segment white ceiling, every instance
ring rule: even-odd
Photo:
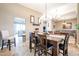
[[[29,8],[39,12],[42,13],[45,11],[45,4],[41,3],[21,3],[21,5],[22,5]]]
[[[22,5],[29,8],[39,12],[42,13],[43,13],[47,10],[45,8],[46,4],[44,3],[19,3]],[[59,4],[55,3],[48,3],[47,6],[48,11],[49,10],[53,8],[53,9],[57,7],[59,7],[66,4],[62,3],[57,3]]]
[[[77,14],[77,5],[74,3],[48,3],[47,5],[47,9],[45,8],[46,4],[42,3],[21,3],[21,5],[22,5],[29,8],[39,12],[43,14],[42,15],[40,19],[44,19],[46,14],[44,13],[47,12],[47,17],[48,21],[50,19],[59,19],[57,20],[68,19],[75,18]],[[46,19],[45,18],[45,20],[46,20]]]

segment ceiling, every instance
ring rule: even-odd
[[[45,5],[46,7],[46,4],[44,3],[19,3],[22,5],[29,8],[39,12],[42,13],[44,13],[46,10]],[[47,8],[49,10],[53,8],[53,9],[60,6],[65,5],[64,3],[47,3]]]
[[[21,3],[21,5],[22,5],[29,8],[39,12],[42,13],[42,17],[41,15],[40,19],[48,20],[51,19],[55,20],[56,19],[61,20],[64,19],[62,20],[69,19],[76,18],[77,12],[77,5],[74,3],[47,3],[47,7],[46,9],[46,4],[44,3]],[[45,15],[47,15],[47,19],[45,19]]]

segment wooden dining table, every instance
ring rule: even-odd
[[[50,35],[46,35],[47,37],[48,42],[54,46],[56,48],[53,48],[53,52],[52,50],[54,56],[58,56],[59,54],[59,45],[63,40],[64,42],[65,36],[65,35],[52,34],[48,34]],[[42,33],[37,33],[40,34],[44,34]]]

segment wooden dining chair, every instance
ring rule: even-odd
[[[32,45],[34,42],[35,37],[35,33],[30,32],[29,37],[29,41],[30,39],[29,44],[30,52],[31,52],[33,48]]]
[[[53,45],[49,43],[48,42],[47,38],[45,34],[43,35],[39,34],[40,40],[40,44],[39,48],[40,46],[39,51],[42,51],[38,54],[43,55],[47,55],[45,56],[49,55],[53,55],[53,53],[50,53],[49,50],[52,52],[53,52]]]
[[[30,52],[31,52],[33,48],[34,52],[35,57],[37,52],[38,52],[39,48],[38,49],[39,45],[39,39],[36,35],[35,37],[35,33],[30,33]],[[34,46],[35,47],[32,47],[32,43]]]
[[[68,56],[68,43],[70,35],[71,34],[67,33],[66,32],[64,42],[61,44],[59,44],[59,49],[63,51],[64,52],[59,52],[63,54],[63,56]]]

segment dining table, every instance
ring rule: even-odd
[[[63,42],[65,38],[65,35],[53,34],[49,34],[47,35],[46,35],[48,42],[54,46],[56,48],[53,48],[53,52],[52,50],[53,53],[53,56],[58,56],[59,54],[59,44]],[[37,33],[42,35],[44,34],[42,33]]]

